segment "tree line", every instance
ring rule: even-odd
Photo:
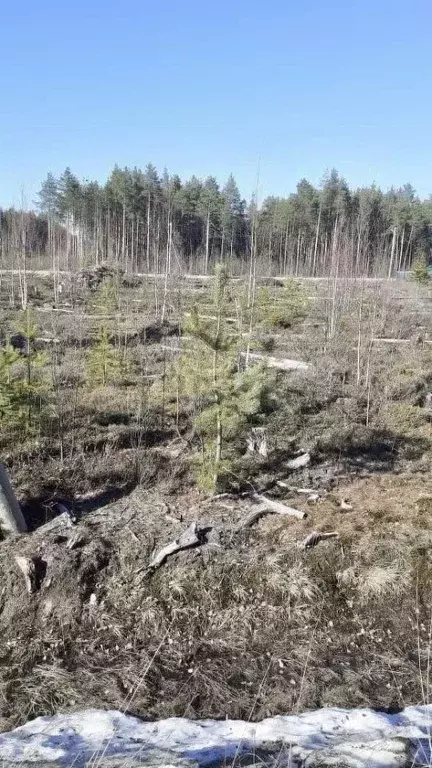
[[[259,205],[254,197],[246,203],[233,176],[221,187],[212,175],[203,180],[193,176],[185,181],[164,171],[162,175],[150,164],[144,169],[115,167],[105,184],[79,179],[68,167],[58,179],[50,172],[41,186],[34,210],[0,209],[0,250],[3,267],[28,268],[35,264],[56,270],[74,270],[86,266],[108,262],[130,273],[176,271],[210,273],[217,262],[229,262],[233,273],[249,272],[252,263],[263,274],[320,276],[330,274],[389,275],[408,268],[419,258],[429,260],[432,244],[432,198],[421,201],[410,184],[384,192],[376,185],[352,190],[336,169],[327,173],[318,187],[302,178],[294,192],[286,197],[268,197]]]

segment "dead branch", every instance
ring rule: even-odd
[[[317,492],[314,489],[298,487],[287,483],[281,480],[277,480],[276,485],[282,488],[296,493],[300,495],[304,495],[308,496]]]
[[[152,557],[148,566],[149,570],[154,570],[161,566],[168,557],[182,550],[197,546],[204,543],[203,531],[199,529],[196,522],[193,522],[185,532],[181,536],[164,547]]]
[[[255,492],[252,496],[253,499],[267,507],[271,512],[281,515],[293,516],[299,519],[303,519],[306,517],[306,513],[298,510],[292,507],[290,507],[282,503],[266,497]]]
[[[303,550],[308,549],[314,547],[319,543],[324,540],[332,538],[338,538],[339,536],[338,532],[335,531],[331,532],[318,532],[314,531],[307,536],[303,541],[298,543],[298,547]]]
[[[236,530],[239,531],[251,526],[262,517],[268,514],[276,514],[284,516],[293,516],[299,519],[303,519],[306,517],[306,513],[281,503],[265,497],[255,492],[251,497],[258,503],[240,524]]]

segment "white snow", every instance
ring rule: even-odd
[[[88,710],[77,713],[38,718],[8,733],[0,734],[0,762],[8,764],[29,763],[48,763],[79,766],[90,760],[97,766],[105,758],[138,756],[140,763],[163,766],[185,764],[204,766],[223,760],[232,760],[239,754],[278,743],[285,745],[286,763],[315,765],[314,758],[326,759],[328,764],[337,764],[330,761],[343,758],[343,765],[359,768],[394,768],[407,765],[407,743],[402,739],[410,739],[411,758],[416,754],[429,763],[429,740],[432,733],[432,705],[407,707],[398,714],[390,715],[366,709],[349,710],[330,708],[294,715],[269,718],[257,723],[230,720],[218,721],[209,720],[199,721],[175,718],[154,722],[144,722],[117,711]]]

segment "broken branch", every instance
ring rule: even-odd
[[[203,531],[199,530],[196,522],[193,522],[185,532],[181,536],[164,547],[151,558],[148,568],[154,570],[162,565],[168,557],[182,550],[190,548],[204,543]]]

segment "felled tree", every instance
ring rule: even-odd
[[[177,365],[176,378],[179,397],[192,401],[195,413],[194,427],[202,439],[202,451],[194,460],[199,484],[207,490],[214,491],[219,487],[221,478],[229,472],[232,466],[232,453],[229,449],[232,442],[240,433],[243,427],[263,410],[269,389],[269,374],[265,367],[257,366],[243,371],[239,365],[241,338],[238,328],[227,322],[227,311],[232,311],[229,299],[229,276],[224,266],[218,266],[214,277],[211,319],[202,319],[195,306],[184,330],[192,337],[192,343],[186,343]]]

